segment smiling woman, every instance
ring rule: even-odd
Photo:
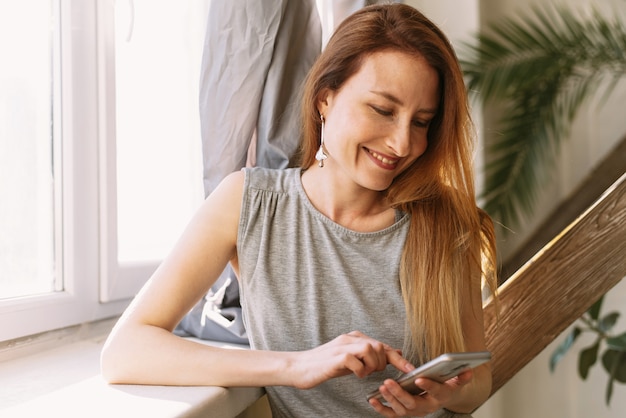
[[[495,287],[493,225],[475,203],[471,153],[473,137],[462,73],[447,37],[420,12],[401,3],[364,7],[342,22],[311,69],[304,88],[302,107],[304,126],[300,166],[286,169],[248,168],[228,175],[203,203],[178,242],[128,308],[108,338],[102,353],[102,373],[109,382],[157,385],[201,385],[265,387],[274,417],[367,416],[451,416],[471,412],[488,397],[491,384],[490,368],[485,364],[443,383],[422,379],[418,383],[427,393],[412,396],[390,378],[444,352],[485,350],[480,279]],[[241,286],[242,307],[252,350],[229,350],[195,344],[171,333],[175,326],[210,288],[229,262]],[[378,386],[388,406],[365,396]],[[316,159],[327,156],[322,167]]]

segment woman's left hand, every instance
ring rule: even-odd
[[[445,407],[455,399],[462,387],[469,383],[473,377],[473,371],[469,370],[462,373],[458,376],[449,380],[444,383],[439,383],[433,380],[425,378],[420,378],[416,379],[416,385],[426,391],[420,395],[413,395],[402,388],[397,382],[392,379],[385,380],[379,389],[387,405],[383,405],[380,400],[372,399],[369,402],[377,412],[386,417],[397,417],[412,416],[423,417]]]

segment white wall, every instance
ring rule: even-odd
[[[411,5],[423,13],[443,30],[453,44],[457,44],[472,34],[476,32],[479,26],[479,0],[440,0],[436,1],[428,0],[407,0],[404,2]]]

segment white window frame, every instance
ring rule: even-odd
[[[99,139],[99,173],[100,207],[100,302],[108,302],[127,299],[133,296],[158,267],[158,261],[132,262],[119,263],[118,257],[117,188],[116,119],[116,101],[115,76],[116,72],[115,49],[115,33],[114,0],[102,0],[97,2],[98,29],[97,33],[98,49],[98,77]]]

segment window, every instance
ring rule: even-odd
[[[0,51],[4,57],[0,72],[0,224],[0,341],[11,339],[119,314],[173,243],[202,198],[201,151],[197,105],[197,85],[208,0],[181,2],[174,0],[107,0],[101,1],[31,0],[0,4]]]
[[[207,1],[135,0],[136,1],[100,2],[99,19],[106,23],[99,34],[102,65],[99,69],[101,120],[106,120],[106,132],[100,132],[107,139],[101,154],[101,168],[102,218],[102,263],[101,300],[107,301],[131,297],[166,254],[203,197],[198,105],[198,83],[207,7]]]

